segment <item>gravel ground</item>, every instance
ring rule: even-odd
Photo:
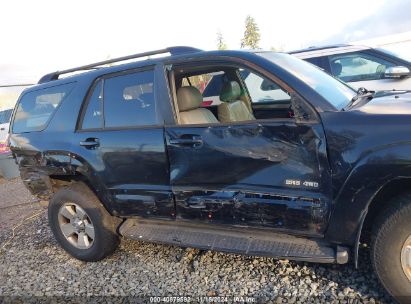
[[[0,231],[6,231],[18,224],[23,220],[41,210],[40,204],[36,198],[32,196],[22,183],[21,179],[15,179],[7,181],[0,177]]]
[[[133,241],[124,239],[114,255],[102,261],[94,263],[86,263],[73,259],[58,246],[49,229],[45,209],[39,206],[35,214],[41,213],[18,227],[14,238],[10,240],[11,229],[0,229],[0,302],[38,301],[109,302],[126,301],[136,303],[137,297],[154,296],[189,296],[196,301],[203,299],[198,297],[228,297],[228,301],[233,301],[233,296],[253,297],[255,302],[288,303],[391,303],[389,296],[384,292],[371,268],[367,248],[361,249],[360,269],[356,270],[353,265],[324,265],[235,255]],[[150,299],[146,297],[138,300],[145,302]]]

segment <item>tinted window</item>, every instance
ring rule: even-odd
[[[331,69],[331,73],[335,76],[346,82],[354,81],[373,80],[379,79],[383,78],[386,68],[394,66],[394,64],[383,59],[370,55],[363,53],[351,53],[347,54],[343,54],[331,56],[329,57]]]
[[[104,82],[104,113],[105,127],[124,127],[144,125],[153,125],[158,123],[156,112],[154,94],[154,75],[153,71],[145,71],[106,79]]]
[[[25,93],[21,98],[19,102],[13,124],[13,132],[17,133],[43,130],[46,126],[50,118],[64,98],[68,96],[74,87],[74,83],[71,83]]]
[[[11,109],[8,110],[0,111],[0,124],[10,123],[8,122],[10,122],[11,115],[13,110]]]
[[[82,129],[87,129],[102,128],[102,115],[101,104],[103,99],[102,92],[102,81],[99,81],[95,87],[92,94],[89,99],[86,111],[84,115],[82,125]]]
[[[319,67],[321,67],[321,58],[323,57],[315,57],[311,58],[307,58],[303,59]]]

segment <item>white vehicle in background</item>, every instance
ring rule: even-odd
[[[5,177],[3,178],[10,179],[19,176],[18,166],[12,157],[11,151],[7,145],[7,140],[8,136],[11,117],[13,109],[8,109],[0,111],[0,177]]]
[[[390,51],[380,48],[373,48],[365,46],[351,45],[332,45],[320,47],[312,47],[305,49],[290,52],[292,55],[318,66],[330,74],[349,84],[353,88],[358,89],[362,87],[372,91],[395,90],[411,90],[411,62],[408,60],[397,55]]]
[[[9,127],[11,116],[13,109],[9,109],[1,111],[0,112],[0,145],[6,141],[9,129]],[[1,145],[0,148],[1,150]]]

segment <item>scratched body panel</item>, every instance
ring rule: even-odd
[[[176,198],[176,207],[177,217],[188,220],[197,220],[228,224],[268,227],[296,231],[309,234],[320,234],[324,231],[329,209],[329,170],[327,166],[324,135],[318,124],[299,124],[292,122],[270,120],[266,122],[237,124],[228,126],[212,125],[205,127],[171,127],[166,129],[167,139],[187,134],[199,135],[204,143],[193,148],[168,144],[168,153],[170,161],[171,186]],[[300,185],[293,185],[285,183],[287,178],[300,181]]]

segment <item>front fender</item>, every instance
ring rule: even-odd
[[[330,219],[329,225],[325,237],[331,242],[348,245],[352,245],[358,242],[358,234],[367,213],[370,204],[381,189],[392,180],[400,178],[411,178],[411,144],[408,142],[384,146],[365,155],[357,162],[334,200],[334,207]]]

